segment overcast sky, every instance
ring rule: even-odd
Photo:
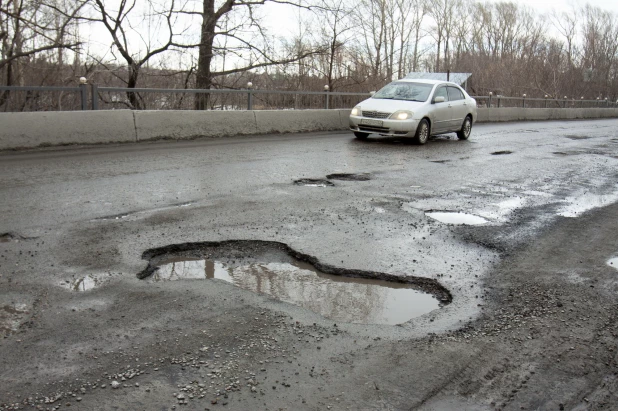
[[[280,36],[285,36],[291,33],[295,35],[298,31],[296,20],[297,22],[298,11],[295,7],[272,3],[267,2],[262,11],[268,24],[271,33]],[[553,10],[560,12],[569,10],[575,7],[582,7],[587,4],[618,14],[618,0],[553,0],[510,0],[516,3],[529,7],[542,13],[547,13]],[[497,2],[509,0],[481,0],[479,1]]]

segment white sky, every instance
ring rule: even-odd
[[[266,19],[271,34],[281,36],[285,36],[298,33],[297,18],[299,10],[294,7],[271,3],[266,3],[262,8],[262,12]],[[541,13],[547,13],[553,10],[560,12],[570,10],[574,7],[577,8],[582,7],[586,4],[606,10],[618,14],[618,0],[516,0],[510,0],[518,4],[526,6]],[[491,3],[509,0],[484,0]]]

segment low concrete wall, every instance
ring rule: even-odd
[[[486,122],[530,121],[556,120],[592,119],[597,118],[614,118],[618,117],[618,109],[614,108],[575,108],[571,109],[549,108],[479,108],[477,111],[477,122],[481,123]]]
[[[136,131],[132,111],[113,111],[47,112],[7,113],[0,113],[0,149],[29,148],[41,146],[50,146],[72,144],[92,144],[101,143],[136,142]]]
[[[257,134],[339,130],[347,130],[350,110],[290,110],[256,111],[144,111],[111,110],[107,111],[10,113],[0,113],[0,150],[71,144],[90,144],[143,141],[161,139],[190,139],[200,137],[220,137]],[[478,110],[477,122],[495,122],[541,120],[609,118],[618,118],[618,109],[596,108],[563,109],[555,108],[541,109],[525,108],[482,108]]]
[[[135,128],[138,141],[161,139],[165,138],[176,139],[190,139],[200,137],[221,137],[239,135],[256,134],[256,117],[254,111],[135,111]]]

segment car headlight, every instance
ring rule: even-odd
[[[351,115],[356,116],[360,116],[362,115],[362,111],[360,106],[357,106],[353,108],[351,112]]]
[[[412,118],[413,114],[413,112],[404,110],[399,110],[401,111],[397,111],[390,116],[389,118],[393,120],[406,120]]]

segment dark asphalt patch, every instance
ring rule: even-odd
[[[300,179],[294,181],[295,186],[296,185],[314,187],[330,187],[336,185],[333,183],[325,179]]]
[[[443,164],[453,161],[451,160],[430,160],[430,162],[434,163]]]
[[[490,153],[493,155],[508,155],[513,153],[512,151],[506,150],[502,150],[504,151],[498,151]]]
[[[568,156],[573,154],[574,153],[560,152],[554,152],[551,154],[562,156]]]
[[[341,173],[340,173],[336,173],[334,174],[330,174],[326,176],[327,179],[349,181],[367,181],[371,180],[371,176],[368,174]]]
[[[435,279],[409,276],[397,276],[386,273],[337,267],[322,263],[315,257],[301,253],[282,243],[266,241],[234,240],[232,241],[177,244],[145,251],[141,257],[149,262],[147,267],[136,275],[141,279],[148,278],[150,282],[177,280],[204,279],[222,279],[240,287],[256,292],[269,294],[278,299],[308,308],[328,318],[346,322],[380,324],[399,324],[450,303],[452,299],[452,294]]]

